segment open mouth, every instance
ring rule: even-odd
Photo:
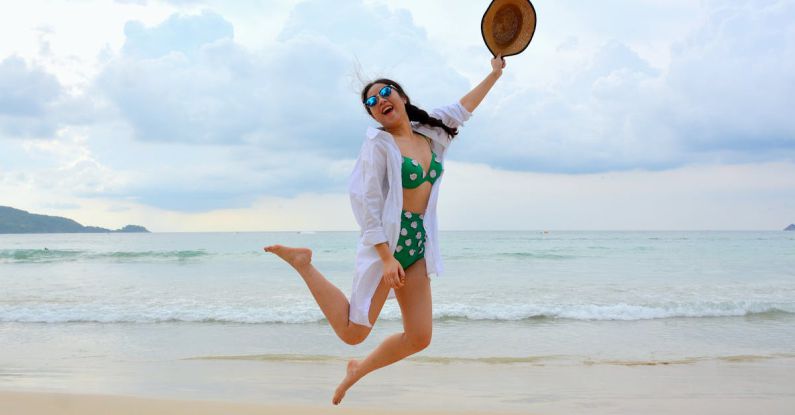
[[[382,115],[386,115],[392,112],[393,111],[393,107],[390,105],[386,106],[382,109]]]

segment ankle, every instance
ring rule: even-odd
[[[309,263],[293,263],[289,264],[305,279],[309,277],[308,276],[312,275],[313,266],[311,262],[307,262]]]

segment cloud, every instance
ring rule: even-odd
[[[545,172],[583,173],[640,168],[657,169],[673,167],[677,163],[671,157],[674,134],[658,117],[659,98],[664,95],[659,78],[659,71],[653,68],[630,48],[621,42],[613,41],[602,46],[582,70],[550,87],[515,88],[513,92],[492,97],[498,104],[484,107],[477,116],[477,121],[485,117],[485,122],[470,121],[471,131],[462,135],[460,145],[452,151],[457,159],[483,162],[506,169]],[[511,90],[512,80],[509,76],[497,91]]]
[[[307,1],[296,6],[278,39],[261,50],[250,50],[235,42],[233,26],[217,13],[207,11],[192,15],[176,14],[150,28],[134,22],[126,24],[126,42],[119,54],[111,59],[96,81],[96,87],[120,113],[138,143],[157,144],[161,155],[140,155],[149,161],[146,174],[114,196],[128,197],[150,205],[169,209],[192,211],[248,205],[261,194],[290,197],[307,192],[343,191],[349,170],[361,144],[368,118],[360,103],[355,78],[357,56],[366,56],[368,71],[395,76],[418,95],[420,104],[426,99],[442,103],[458,98],[449,92],[466,90],[466,80],[446,65],[427,65],[428,61],[442,61],[407,12],[348,0],[339,2]],[[168,147],[196,157],[169,161],[175,154]],[[426,73],[417,73],[416,67],[427,67]]]
[[[98,83],[133,127],[139,140],[227,144],[255,143],[278,149],[302,149],[332,157],[350,156],[356,152],[362,136],[362,122],[367,119],[351,83],[356,56],[366,56],[369,62],[384,63],[397,74],[409,74],[406,84],[422,91],[426,99],[450,97],[448,84],[456,84],[458,90],[466,88],[466,81],[445,65],[428,65],[427,61],[440,61],[420,28],[412,24],[410,15],[404,11],[391,12],[383,6],[368,6],[359,1],[348,0],[340,2],[307,1],[296,6],[278,40],[263,51],[249,51],[234,41],[231,24],[215,13],[205,12],[199,15],[175,15],[151,29],[133,21],[126,26],[127,41],[120,56],[105,69]],[[414,73],[419,66],[428,68],[420,77]]]
[[[686,150],[701,153],[725,151],[753,156],[760,155],[775,159],[776,155],[792,157],[795,146],[795,122],[787,108],[795,108],[795,3],[791,1],[752,2],[748,1],[715,2],[715,7],[706,24],[683,42],[674,46],[671,66],[667,84],[676,95],[675,103],[679,108],[677,120],[679,130],[689,132],[688,139],[683,141]]]
[[[720,161],[731,163],[792,160],[795,155],[795,122],[786,109],[795,107],[795,3],[788,1],[770,1],[763,5],[747,2],[712,2],[710,16],[701,27],[672,48],[670,63],[666,68],[654,68],[626,43],[616,40],[610,41],[594,52],[587,66],[549,87],[520,88],[508,76],[501,88],[514,89],[511,93],[495,96],[497,103],[479,115],[485,122],[473,122],[472,134],[464,135],[455,157],[471,161],[480,160],[502,168],[544,172],[580,173],[640,169],[668,169],[688,164]]]
[[[77,126],[95,123],[108,116],[102,106],[90,95],[71,91],[59,82],[56,76],[37,63],[31,63],[17,56],[10,56],[0,61],[0,138],[25,139],[54,139],[58,130],[68,126]]]
[[[61,86],[55,77],[38,67],[30,66],[22,59],[18,57],[12,56],[0,61],[0,130],[10,137],[38,137],[51,135],[57,125],[51,115],[52,110],[62,93]]]
[[[197,54],[203,45],[219,40],[233,38],[233,26],[219,15],[208,11],[196,16],[173,15],[164,22],[152,28],[145,28],[142,23],[134,21],[128,22],[125,26],[124,30],[126,41],[122,49],[125,56],[137,58],[158,58],[175,51],[191,56]]]

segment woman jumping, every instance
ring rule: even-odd
[[[361,229],[356,258],[356,268],[350,303],[343,292],[325,278],[311,263],[311,249],[270,245],[263,250],[277,255],[289,264],[301,275],[332,328],[345,343],[353,345],[361,343],[369,334],[388,298],[396,298],[401,310],[404,332],[391,335],[365,358],[348,362],[346,375],[335,391],[332,402],[339,405],[349,387],[367,374],[423,350],[430,344],[432,331],[432,308],[430,274],[440,274],[443,269],[437,234],[436,206],[446,150],[462,126],[502,74],[505,61],[498,55],[491,62],[492,71],[481,83],[454,104],[427,112],[411,104],[409,97],[398,83],[388,79],[378,79],[366,85],[361,94],[365,110],[382,127],[369,129],[349,181],[349,192],[354,215]]]

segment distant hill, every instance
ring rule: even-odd
[[[149,232],[145,227],[134,225],[128,225],[121,229],[117,230],[111,230],[99,227],[88,226],[84,226],[73,220],[62,217],[33,214],[26,211],[4,206],[0,206],[0,234],[7,233],[98,233],[121,232],[129,233],[138,232]]]
[[[795,224],[790,224],[790,225],[783,230],[787,231],[795,231]]]

